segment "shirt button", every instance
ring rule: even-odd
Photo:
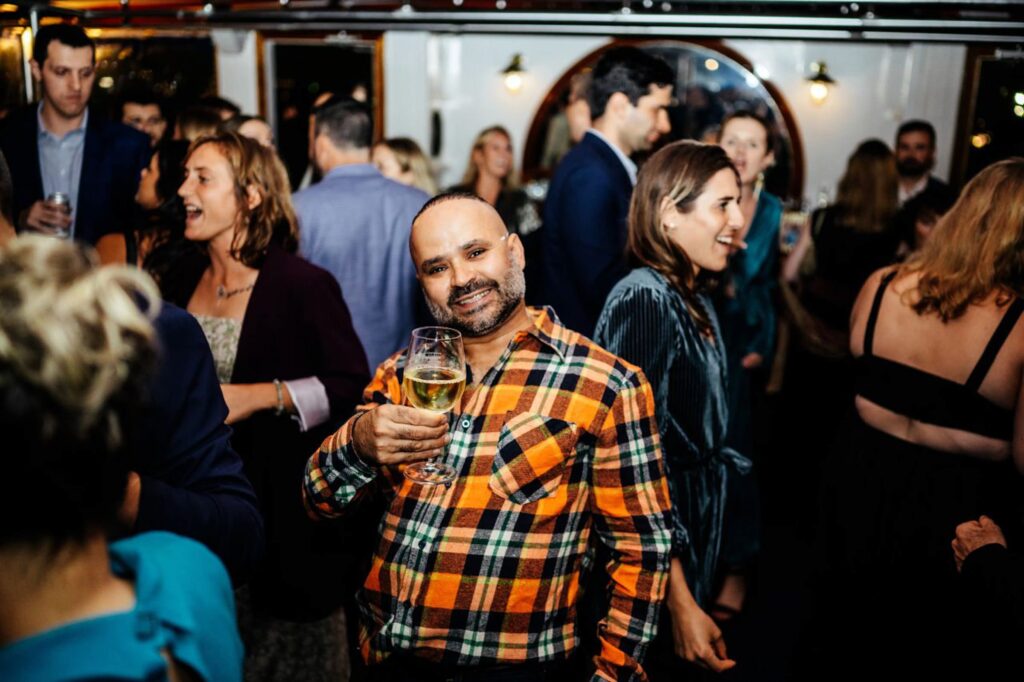
[[[470,428],[471,424],[471,419],[467,418],[464,418],[461,424],[461,425],[464,430],[468,430]]]

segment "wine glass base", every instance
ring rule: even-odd
[[[437,485],[451,483],[456,477],[456,471],[450,464],[438,463],[421,462],[409,466],[405,468],[404,473],[405,477],[415,482],[430,485]]]

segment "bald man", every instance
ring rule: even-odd
[[[379,526],[380,540],[359,600],[371,619],[361,623],[362,652],[378,680],[483,680],[524,681],[577,679],[569,667],[576,644],[576,615],[581,563],[592,533],[608,549],[609,607],[598,629],[602,650],[590,666],[594,680],[645,679],[641,661],[653,635],[666,583],[671,541],[667,516],[669,505],[650,387],[642,372],[561,325],[551,309],[526,308],[523,247],[489,204],[471,194],[446,194],[427,202],[414,221],[409,246],[422,290],[438,323],[463,333],[467,364],[467,387],[452,417],[404,406],[402,380],[407,351],[400,351],[382,363],[364,394],[364,406],[309,460],[304,491],[312,515],[341,517],[363,499],[382,494],[390,505]],[[449,485],[429,485],[403,479],[401,466],[439,454],[458,475]]]

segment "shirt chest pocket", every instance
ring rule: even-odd
[[[490,489],[497,495],[517,504],[525,504],[537,501],[555,492],[560,484],[568,460],[573,454],[577,439],[577,427],[575,423],[534,414],[518,414],[509,417],[501,430],[489,484]]]

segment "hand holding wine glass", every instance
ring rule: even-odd
[[[440,414],[447,414],[458,404],[465,387],[465,359],[461,333],[455,330],[443,327],[424,327],[413,330],[404,372],[403,391],[406,399],[412,406]],[[429,484],[449,483],[457,476],[455,470],[451,465],[437,462],[436,458],[423,462],[418,462],[406,468],[405,477],[420,483]]]
[[[360,416],[354,424],[353,435],[353,444],[358,455],[365,461],[380,466],[390,466],[423,460],[441,454],[445,445],[448,431],[448,421],[444,415],[402,405],[385,404],[379,406]]]

